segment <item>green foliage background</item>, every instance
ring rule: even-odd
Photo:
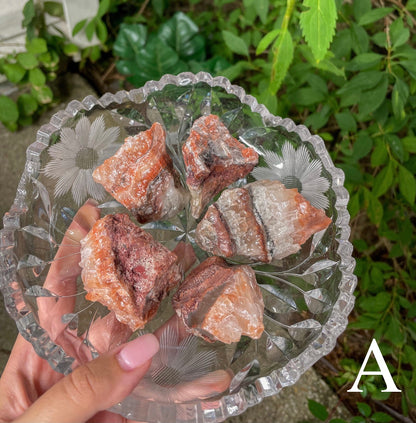
[[[350,198],[349,208],[359,281],[356,310],[351,320],[343,346],[345,358],[340,364],[340,374],[332,381],[341,388],[354,380],[359,368],[359,357],[351,356],[348,344],[354,333],[364,333],[369,343],[361,347],[364,355],[372,337],[377,339],[397,384],[403,391],[400,407],[393,405],[403,416],[416,412],[416,309],[415,305],[416,279],[415,259],[416,133],[416,18],[416,0],[302,0],[225,0],[153,1],[102,0],[96,17],[79,22],[73,33],[84,31],[90,40],[96,34],[99,44],[82,50],[71,41],[49,33],[44,23],[44,15],[63,16],[58,2],[26,2],[24,25],[27,29],[27,51],[0,59],[0,70],[10,81],[22,87],[17,101],[0,95],[0,120],[11,130],[28,123],[54,99],[48,81],[54,78],[59,65],[79,55],[78,67],[87,67],[94,63],[105,67],[113,65],[126,79],[126,87],[141,86],[146,80],[159,79],[163,74],[205,70],[215,75],[223,75],[243,87],[276,114],[306,125],[323,138],[336,165],[344,170]],[[389,402],[389,395],[381,392],[383,381],[373,377],[363,381],[365,397],[374,405],[379,401]],[[355,421],[389,421],[363,406],[357,406],[360,413]],[[329,421],[322,410],[318,411],[322,421]]]

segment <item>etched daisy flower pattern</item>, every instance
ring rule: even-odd
[[[60,142],[49,147],[48,151],[52,159],[44,168],[44,173],[49,177],[57,180],[54,193],[57,198],[71,191],[74,201],[80,206],[88,196],[100,201],[106,196],[106,190],[92,179],[92,174],[95,168],[103,163],[105,159],[113,154],[120,145],[116,143],[120,134],[120,127],[111,127],[106,129],[103,116],[99,116],[91,124],[88,118],[82,116],[74,128],[62,128],[60,135]]]
[[[264,155],[264,159],[268,167],[257,167],[251,172],[255,179],[260,180],[266,179],[273,180],[278,180],[284,184],[287,188],[297,188],[300,194],[304,197],[316,208],[327,209],[329,205],[328,198],[323,194],[330,188],[330,183],[325,177],[321,176],[322,168],[322,164],[318,159],[311,160],[310,154],[306,147],[302,145],[296,150],[290,142],[284,142],[280,155],[271,150],[265,150]]]

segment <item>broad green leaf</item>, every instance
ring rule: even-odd
[[[350,92],[356,91],[361,93],[363,90],[367,90],[377,86],[383,78],[384,74],[380,71],[367,71],[365,72],[361,72],[353,77],[353,78],[344,84],[337,92],[338,95]]]
[[[113,46],[113,50],[115,54],[123,59],[132,60],[133,62],[138,55],[140,50],[145,46],[147,38],[147,29],[144,25],[138,24],[127,24],[123,23],[120,27],[120,30]]]
[[[361,16],[358,21],[358,24],[364,26],[362,25],[367,25],[379,20],[383,18],[389,14],[390,13],[394,11],[394,9],[393,8],[385,7],[378,7],[369,11]]]
[[[403,146],[406,151],[410,153],[416,153],[416,136],[409,136],[402,139]]]
[[[360,131],[358,134],[353,146],[353,154],[352,156],[355,160],[359,160],[366,156],[372,151],[373,145],[373,141],[372,137],[368,135],[369,134],[363,131]]]
[[[87,19],[83,19],[76,24],[73,29],[72,34],[74,36],[80,32],[85,26],[87,22]]]
[[[96,30],[98,19],[93,18],[93,19],[90,20],[85,27],[85,34],[88,40],[91,41],[93,37]]]
[[[335,116],[337,122],[342,132],[342,133],[355,132],[356,132],[357,128],[357,125],[354,117],[350,111],[345,111],[340,113],[336,113]]]
[[[365,116],[374,111],[381,105],[386,98],[387,93],[388,89],[388,78],[387,74],[383,74],[382,78],[378,85],[371,89],[363,92],[359,104],[359,108],[360,114]]]
[[[237,78],[246,70],[252,69],[252,65],[246,61],[239,61],[233,65],[228,67],[221,72],[221,75],[224,76],[231,81],[232,81]]]
[[[4,123],[5,124],[11,124],[16,123],[19,117],[19,113],[18,108],[15,102],[7,96],[1,95],[0,98],[0,122]]]
[[[392,45],[393,49],[395,49],[406,43],[409,39],[410,35],[410,32],[408,28],[404,27],[403,20],[402,18],[397,18],[390,26],[390,33]]]
[[[46,85],[45,85],[41,87],[34,87],[31,89],[31,93],[39,104],[47,104],[51,102],[53,98],[53,94],[51,89]]]
[[[99,7],[97,13],[97,17],[101,18],[107,13],[109,9],[111,4],[111,0],[100,0]]]
[[[352,3],[353,9],[354,17],[357,22],[361,17],[363,15],[370,11],[372,6],[371,1],[372,0],[359,0],[361,1],[356,1]]]
[[[362,26],[358,25],[354,22],[351,27],[352,48],[357,55],[360,54],[368,52],[369,46],[369,37],[366,31]]]
[[[23,53],[19,53],[16,57],[18,62],[23,68],[28,70],[31,69],[36,68],[34,67],[38,66],[38,61],[36,57],[32,53],[24,52]]]
[[[369,296],[361,297],[358,301],[359,306],[364,312],[371,313],[380,313],[386,310],[390,304],[392,300],[391,294],[387,292],[383,291],[374,296]]]
[[[292,37],[289,31],[285,30],[281,31],[278,37],[273,46],[273,57],[271,77],[270,89],[273,94],[277,92],[281,85],[286,75],[293,58],[294,49]]]
[[[357,402],[357,407],[360,413],[365,417],[369,417],[372,412],[372,409],[368,404],[360,402]]]
[[[386,193],[388,189],[392,187],[394,176],[393,167],[391,163],[390,163],[382,169],[376,176],[374,180],[373,190],[372,191],[375,197],[379,197]]]
[[[274,40],[276,38],[280,31],[280,29],[278,28],[268,33],[263,37],[258,45],[256,50],[256,54],[258,55],[264,52]]]
[[[405,198],[409,203],[411,205],[413,205],[415,201],[416,191],[416,183],[415,176],[405,167],[399,164],[399,187],[400,191]]]
[[[317,418],[322,421],[325,421],[328,417],[328,411],[327,411],[325,406],[311,399],[308,399],[308,407],[313,416]]]
[[[386,163],[388,158],[388,152],[385,144],[383,140],[379,138],[378,137],[375,141],[375,146],[371,156],[371,163],[372,167],[376,167],[382,165]]]
[[[42,38],[35,38],[26,42],[26,48],[27,52],[34,54],[34,55],[44,53],[48,51],[46,40]]]
[[[351,31],[348,29],[341,29],[343,30],[337,31],[332,42],[331,47],[331,51],[335,56],[336,58],[340,59],[344,58],[349,57],[352,47],[352,42]]]
[[[392,105],[393,111],[395,116],[400,119],[404,119],[406,115],[404,110],[409,94],[409,89],[407,84],[400,78],[396,78],[396,81],[392,93]]]
[[[36,100],[32,95],[28,93],[23,93],[25,94],[22,94],[18,97],[17,104],[19,108],[21,114],[25,116],[31,116],[38,108],[38,104]]]
[[[205,40],[202,36],[198,34],[199,31],[197,26],[188,16],[181,12],[177,12],[172,18],[161,26],[158,32],[158,37],[175,50],[181,60],[188,61],[190,60],[201,61],[205,60]]]
[[[352,194],[348,203],[348,210],[352,219],[354,217],[357,215],[361,208],[360,193],[358,192],[353,194]],[[354,243],[354,245],[357,250],[357,247]]]
[[[3,71],[8,80],[13,83],[17,83],[20,82],[25,75],[26,74],[26,70],[18,63],[5,63],[3,66]]]
[[[383,412],[375,412],[371,417],[371,421],[372,421],[376,423],[386,423],[393,422],[394,420],[394,418],[387,414]]]
[[[254,7],[263,25],[265,25],[267,21],[267,18],[269,10],[269,0],[256,0],[254,3]]]
[[[344,69],[342,69],[336,66],[331,60],[327,59],[324,59],[315,64],[315,67],[324,71],[325,71],[329,72],[337,76],[340,76],[345,78],[345,73]]]
[[[300,88],[292,93],[288,96],[290,101],[300,106],[310,106],[321,102],[325,99],[325,95],[320,91],[314,88],[310,87]]]
[[[394,156],[401,162],[403,162],[405,154],[403,145],[401,139],[395,134],[386,134],[385,137],[387,141]]]
[[[64,45],[63,50],[66,56],[72,56],[78,53],[79,52],[79,48],[76,44],[72,43],[69,43]]]
[[[63,6],[62,3],[54,1],[47,1],[43,2],[43,5],[45,12],[52,16],[63,18],[64,16]]]
[[[46,82],[46,77],[44,73],[38,68],[34,68],[36,69],[31,69],[29,72],[29,80],[32,85],[37,86],[39,87],[44,85]]]
[[[158,17],[163,17],[164,12],[166,5],[164,0],[151,0],[152,8],[154,10]]]
[[[242,55],[248,56],[249,54],[248,48],[243,39],[239,37],[231,32],[227,30],[223,30],[222,32],[223,38],[228,48],[235,53]]]
[[[307,10],[302,12],[300,16],[300,25],[305,39],[312,51],[316,61],[318,62],[324,58],[328,50],[334,35],[337,17],[336,6],[334,0],[304,0],[303,5],[310,8]]]
[[[346,69],[350,71],[357,71],[366,70],[374,67],[379,65],[384,56],[380,54],[372,52],[360,54],[356,56],[346,65]]]
[[[23,14],[24,18],[22,22],[22,27],[27,27],[31,22],[35,16],[36,15],[35,11],[34,0],[28,0],[25,4],[23,8]]]

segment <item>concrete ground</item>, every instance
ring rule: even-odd
[[[307,399],[313,399],[331,408],[337,406],[337,410],[333,417],[341,417],[348,418],[349,414],[343,407],[338,404],[338,398],[314,370],[310,368],[293,387],[286,388],[278,395],[266,398],[262,403],[248,410],[242,415],[228,419],[229,423],[252,423],[256,422],[273,423],[297,423],[314,421],[307,407]],[[86,96],[94,93],[92,88],[78,75],[70,75],[64,81],[64,87],[70,87],[67,94],[61,103],[42,117],[40,121],[33,125],[22,129],[15,133],[9,133],[0,123],[0,218],[9,210],[15,196],[17,185],[25,163],[25,150],[35,139],[37,129],[43,124],[48,122],[53,113],[64,108],[65,104],[73,99],[81,100]],[[3,301],[0,301],[0,375],[3,370],[17,334],[15,324],[4,309]]]

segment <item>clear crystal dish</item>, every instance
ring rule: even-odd
[[[175,163],[175,156],[189,133],[192,123],[201,115],[216,114],[235,138],[256,151],[260,158],[258,166],[247,176],[234,183],[234,188],[261,179],[278,179],[288,188],[296,188],[316,208],[323,209],[332,222],[327,228],[316,233],[306,241],[298,252],[269,264],[251,263],[265,303],[263,335],[256,340],[243,336],[239,342],[228,344],[218,342],[210,343],[192,335],[180,337],[171,319],[174,314],[169,297],[164,300],[157,314],[143,329],[132,334],[131,338],[145,332],[156,332],[162,346],[145,378],[127,399],[111,409],[127,418],[151,422],[219,422],[238,414],[293,383],[320,358],[329,353],[347,324],[348,315],[353,308],[356,279],[353,273],[355,263],[349,238],[348,194],[343,185],[343,172],[334,166],[321,138],[291,120],[273,116],[251,96],[221,76],[215,78],[206,73],[167,75],[157,82],[151,81],[139,89],[103,95],[99,100],[89,95],[82,102],[73,101],[38,131],[36,140],[28,149],[25,167],[12,208],[4,217],[4,228],[0,234],[0,282],[7,309],[24,338],[31,342],[37,353],[49,362],[52,368],[67,375],[79,364],[96,357],[102,350],[126,341],[120,332],[107,332],[103,348],[98,346],[97,330],[108,330],[102,323],[109,311],[99,303],[86,300],[84,287],[78,271],[79,245],[72,245],[74,252],[56,255],[64,235],[81,205],[90,197],[97,201],[101,216],[128,211],[91,178],[92,171],[119,148],[126,137],[148,129],[156,121],[166,129],[168,149],[178,171],[183,172],[180,162]],[[146,223],[143,227],[170,250],[182,241],[194,246],[195,222],[185,210],[168,220]],[[57,266],[63,275],[76,280],[73,291],[59,295],[47,279],[51,266]],[[202,261],[208,254],[196,247],[197,260]]]

